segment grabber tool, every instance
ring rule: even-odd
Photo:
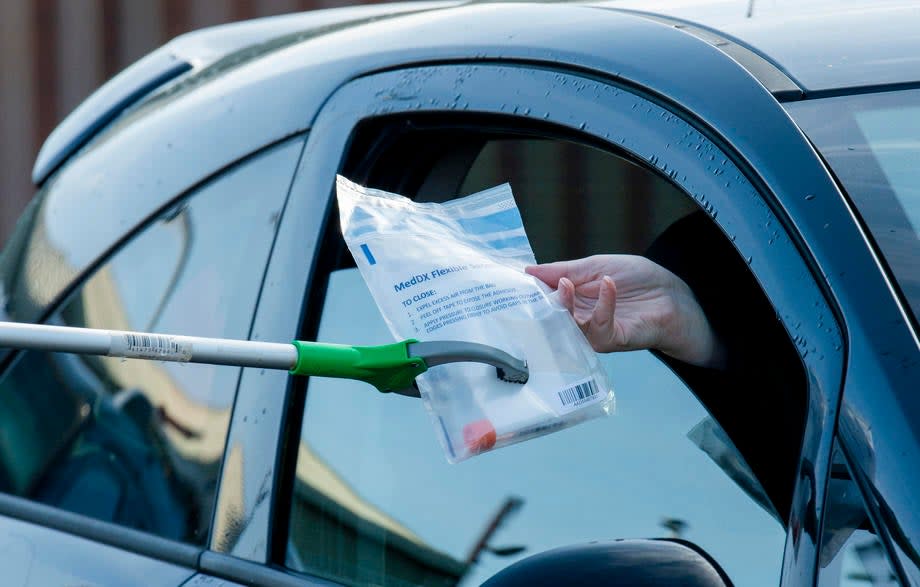
[[[0,322],[0,347],[151,360],[199,363],[288,370],[291,374],[351,379],[367,382],[382,392],[394,392],[419,398],[419,393],[414,383],[417,376],[435,366],[460,362],[475,362],[495,366],[497,378],[514,383],[526,383],[529,375],[527,363],[489,345],[458,341],[419,342],[413,339],[377,346],[356,346],[300,341],[277,343],[96,329],[6,322]]]

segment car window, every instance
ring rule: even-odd
[[[916,261],[920,246],[920,191],[917,187],[920,158],[920,91],[913,90],[844,96],[790,103],[785,106],[824,156],[852,199],[885,259],[912,313],[915,325],[920,323],[920,265]]]
[[[240,369],[232,367],[132,360],[35,351],[20,354],[0,382],[0,490],[85,515],[190,543],[203,544],[208,534],[217,477]],[[80,285],[47,321],[57,325],[238,338],[247,338],[265,265],[297,155],[297,145],[287,143],[238,166],[190,194],[145,227]]]
[[[693,541],[712,555],[738,585],[775,585],[779,581],[785,537],[781,516],[728,434],[690,388],[652,352],[601,356],[617,395],[617,415],[486,454],[457,465],[447,465],[421,401],[379,393],[362,383],[314,378],[308,383],[292,493],[286,563],[290,568],[350,584],[477,584],[520,558],[562,545],[629,537],[676,536]],[[485,140],[455,185],[457,195],[510,180],[538,260],[545,261],[600,252],[643,253],[668,229],[697,215],[689,197],[656,174],[624,158],[571,141],[505,137]],[[357,270],[344,265],[327,275],[316,340],[349,344],[379,344],[392,340]],[[418,181],[417,199],[439,199],[428,187],[449,181]],[[443,141],[462,150],[460,141]]]
[[[887,551],[873,528],[859,488],[853,479],[843,454],[838,447],[834,452],[831,478],[829,485],[819,557],[818,587],[860,587],[868,585],[882,587],[896,587],[899,583]]]

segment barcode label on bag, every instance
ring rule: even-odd
[[[604,397],[593,378],[589,378],[580,382],[576,383],[557,392],[558,398],[563,408],[569,410],[575,409],[598,400]]]
[[[113,333],[111,342],[109,355],[117,357],[148,359],[155,359],[168,361],[187,362],[191,357],[192,351],[190,343],[182,341],[175,337],[162,335],[135,333]]]

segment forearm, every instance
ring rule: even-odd
[[[669,299],[671,303],[667,306],[665,316],[661,323],[662,332],[659,343],[655,348],[666,355],[694,366],[716,369],[725,369],[727,365],[727,352],[724,344],[712,326],[696,297],[684,281],[669,271],[670,283],[668,288],[671,292]]]

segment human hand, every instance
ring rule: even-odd
[[[631,255],[596,255],[586,258],[527,267],[526,272],[559,291],[561,300],[597,352],[608,352],[647,349],[657,349],[677,359],[694,365],[719,368],[724,366],[725,353],[702,309],[688,286],[676,275],[644,257]]]

